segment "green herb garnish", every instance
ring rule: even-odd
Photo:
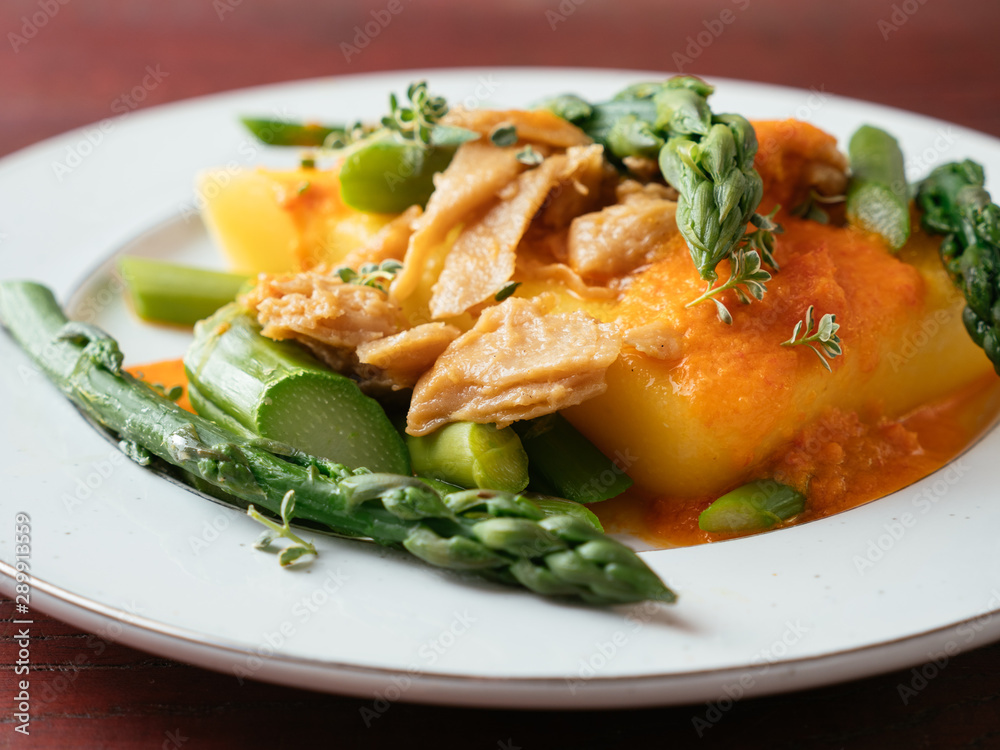
[[[518,137],[515,125],[505,124],[496,127],[490,134],[490,139],[493,144],[499,147],[508,147],[513,145],[518,142]]]
[[[524,149],[516,154],[516,159],[521,163],[528,166],[536,166],[542,163],[543,157],[541,154],[534,150],[530,144],[527,144]]]
[[[367,263],[361,266],[357,271],[346,266],[342,266],[335,269],[334,273],[345,283],[372,287],[384,292],[387,291],[386,286],[394,279],[396,274],[402,269],[403,265],[399,260],[389,259],[379,264]]]
[[[732,324],[732,318],[728,309],[715,295],[727,290],[732,289],[743,304],[749,304],[751,295],[754,299],[761,300],[766,290],[765,282],[771,279],[771,274],[761,268],[761,258],[759,252],[743,248],[739,248],[730,255],[731,269],[729,278],[719,286],[710,286],[704,294],[688,303],[687,308],[709,299],[716,304],[719,319],[726,324]]]
[[[294,514],[295,500],[295,490],[289,490],[285,494],[280,507],[281,526],[261,514],[251,504],[247,511],[247,515],[266,526],[268,531],[263,532],[254,545],[255,549],[266,550],[277,538],[283,538],[291,540],[292,544],[282,549],[279,555],[279,562],[284,568],[302,560],[305,555],[317,556],[318,552],[313,544],[304,540],[292,531],[290,527],[290,522]]]
[[[511,296],[521,284],[521,282],[509,282],[502,287],[494,296],[495,301],[501,302]]]
[[[395,94],[390,94],[390,114],[382,118],[382,125],[388,130],[398,132],[406,139],[430,145],[432,129],[448,111],[448,106],[444,97],[430,95],[426,81],[419,81],[410,85],[407,90],[407,106],[401,106]]]
[[[840,326],[836,322],[836,315],[828,313],[823,315],[818,324],[814,333],[809,333],[814,327],[814,306],[810,305],[806,313],[805,319],[796,323],[791,338],[787,341],[780,343],[784,346],[807,345],[816,353],[823,365],[828,371],[832,371],[828,360],[842,354],[841,342],[837,332]],[[802,338],[798,338],[800,333],[804,334]]]

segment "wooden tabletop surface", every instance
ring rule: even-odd
[[[115,100],[132,90],[150,65],[166,74],[136,106],[141,107],[257,84],[311,77],[407,68],[527,65],[582,66],[677,71],[812,88],[922,112],[1000,137],[1000,11],[993,0],[845,0],[813,3],[776,0],[500,0],[490,3],[456,0],[295,0],[3,0],[0,17],[0,156],[52,135],[111,116]],[[706,705],[588,713],[473,710],[398,704],[367,727],[360,710],[372,702],[234,679],[110,643],[36,612],[32,635],[32,718],[29,738],[14,732],[16,642],[13,604],[3,601],[0,664],[0,747],[223,747],[290,746],[488,748],[620,748],[700,745],[753,748],[1000,747],[1000,644],[953,657],[940,669],[911,670],[794,694],[738,701],[701,737],[692,719],[706,716]],[[363,47],[355,43],[356,29],[397,9]]]

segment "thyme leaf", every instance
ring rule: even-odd
[[[521,284],[521,282],[509,282],[502,287],[494,296],[495,301],[501,302],[511,296]]]
[[[355,270],[347,266],[340,266],[333,271],[344,283],[370,287],[378,289],[383,292],[387,291],[387,286],[403,266],[402,262],[392,259],[388,259],[379,264],[367,263]]]
[[[771,279],[771,274],[761,267],[761,256],[758,250],[743,246],[735,249],[730,258],[730,276],[724,283],[714,286],[715,281],[710,281],[704,294],[684,306],[690,307],[710,299],[715,303],[719,319],[728,325],[732,323],[732,316],[725,304],[716,296],[726,290],[733,290],[742,303],[749,304],[752,298],[760,301],[766,291],[765,283]]]
[[[515,126],[510,124],[501,124],[494,129],[490,134],[490,139],[493,144],[499,147],[506,147],[514,145],[518,139],[517,131]]]
[[[444,97],[430,95],[426,81],[419,81],[411,84],[407,90],[407,102],[401,105],[395,94],[390,95],[390,114],[382,118],[382,124],[386,129],[400,133],[404,138],[430,146],[433,128],[448,111],[448,106]]]
[[[840,338],[837,334],[840,326],[836,322],[836,316],[830,313],[824,314],[815,327],[815,331],[810,333],[814,327],[814,306],[810,304],[803,321],[798,321],[789,340],[781,343],[781,346],[807,345],[816,353],[823,365],[829,371],[833,371],[828,360],[841,355],[843,351]]]
[[[280,510],[282,524],[280,525],[259,513],[251,504],[246,512],[250,517],[267,527],[254,544],[255,549],[266,550],[276,539],[283,538],[288,539],[293,543],[282,549],[279,555],[279,562],[282,567],[287,567],[299,561],[306,555],[317,556],[318,552],[313,544],[304,540],[291,530],[290,523],[294,513],[295,499],[295,490],[289,490],[283,498]]]

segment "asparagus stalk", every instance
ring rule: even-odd
[[[770,274],[761,267],[764,263],[777,270],[773,255],[774,235],[781,227],[756,211],[763,194],[762,181],[753,164],[757,148],[756,134],[747,119],[735,114],[714,115],[707,101],[714,88],[694,76],[677,76],[663,83],[646,83],[629,87],[608,102],[592,105],[571,94],[546,101],[541,106],[573,122],[606,148],[612,158],[620,161],[631,156],[657,158],[665,180],[678,190],[677,223],[699,275],[707,284],[705,292],[689,305],[712,299],[723,322],[732,323],[731,315],[717,295],[731,289],[744,304],[763,297]],[[729,279],[719,285],[716,267],[726,258],[732,262]]]
[[[603,527],[598,517],[582,504],[562,498],[533,492],[522,495],[535,505],[545,516],[560,515],[569,515],[587,523],[599,532],[604,532]],[[461,491],[466,488],[425,476],[419,476],[420,480],[438,492],[442,496]]]
[[[338,175],[342,198],[347,205],[362,211],[377,213],[398,213],[413,205],[425,205],[434,189],[433,176],[446,168],[462,143],[479,137],[476,132],[439,123],[449,109],[444,98],[431,95],[424,81],[410,84],[404,101],[391,94],[389,114],[381,119],[381,127],[358,124],[351,126],[307,124],[243,117],[242,122],[258,139],[270,145],[341,149],[342,164]]]
[[[598,502],[612,498],[627,490],[633,483],[630,477],[583,436],[561,415],[554,414],[514,424],[527,454],[530,467],[542,481],[542,486],[570,500],[580,503]]]
[[[362,211],[377,213],[399,213],[413,205],[425,205],[434,189],[433,176],[448,166],[455,152],[454,147],[442,147],[415,142],[390,132],[381,132],[370,137],[349,153],[339,172],[342,199],[347,205]]]
[[[406,441],[415,473],[467,488],[488,488],[519,493],[528,485],[528,457],[516,433],[509,427],[499,430],[492,424],[480,424],[468,422],[457,422],[445,426],[428,435],[422,436],[406,435]]]
[[[192,404],[199,413],[238,432],[240,426],[253,435],[285,443],[306,454],[376,471],[410,474],[408,449],[378,403],[362,393],[355,382],[325,367],[295,341],[276,341],[262,336],[255,316],[236,302],[221,309],[195,327],[195,338],[184,358]]]
[[[583,505],[566,499],[535,494],[531,494],[529,498],[546,516],[563,514],[572,516],[581,520],[593,527],[596,531],[603,532],[603,527],[596,515]]]
[[[971,337],[986,353],[1000,375],[1000,257],[1000,208],[985,189],[985,179],[982,166],[970,160],[938,166],[918,187],[915,203],[922,212],[921,221],[923,228],[930,233],[944,235],[940,248],[940,255],[954,282],[963,292],[968,306],[963,310],[963,320]]]
[[[243,275],[199,269],[156,260],[126,255],[119,262],[119,268],[125,281],[133,307],[138,315],[145,320],[189,326],[210,315],[225,304],[233,301],[249,277]]]
[[[742,486],[718,498],[699,517],[699,528],[711,532],[742,532],[757,531],[770,528],[802,512],[805,508],[805,497],[793,488],[772,480],[758,480]]]
[[[883,238],[892,250],[897,250],[904,245],[910,234],[909,200],[902,152],[895,138],[881,129],[865,124],[857,130],[850,139],[848,148],[852,174],[846,195],[846,214],[850,223],[877,234]]]
[[[262,440],[242,437],[182,409],[121,370],[122,355],[114,339],[93,326],[67,321],[48,288],[29,282],[1,282],[0,287],[0,319],[33,361],[72,402],[96,421],[119,435],[132,456],[149,453],[240,499],[279,515],[287,492],[295,491],[294,516],[321,523],[338,533],[368,537],[379,543],[401,546],[420,559],[442,567],[467,570],[521,585],[544,595],[572,596],[597,605],[646,600],[674,601],[675,596],[635,553],[578,519],[563,515],[545,517],[532,502],[511,493],[470,490],[442,496],[412,476],[363,473]]]
[[[243,117],[240,121],[256,138],[267,145],[277,146],[322,147],[330,136],[343,138],[347,137],[350,129],[341,125],[324,125],[316,123],[298,123],[274,119]]]

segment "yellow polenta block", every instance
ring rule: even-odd
[[[636,276],[616,314],[625,328],[658,321],[672,342],[668,359],[656,359],[629,347],[607,373],[608,391],[563,413],[607,455],[616,455],[639,486],[667,498],[713,495],[750,478],[757,467],[829,407],[872,415],[898,416],[955,391],[993,369],[982,351],[971,342],[960,319],[964,302],[945,274],[937,255],[937,241],[918,232],[898,259],[875,237],[856,231],[788,218],[775,253],[781,268],[769,285],[763,301],[744,306],[729,292],[723,297],[735,320],[730,327],[719,321],[712,303],[684,307],[703,290],[682,239],[673,241],[666,258]],[[817,321],[825,313],[835,313],[844,352],[827,372],[813,351],[804,346],[781,347],[811,304]],[[729,275],[724,263],[718,268],[722,279]]]
[[[311,268],[321,263],[337,263],[353,250],[369,241],[392,217],[355,211],[341,201],[338,181],[335,173],[317,169],[282,171],[252,169],[236,171],[221,169],[206,172],[199,176],[197,185],[204,219],[212,237],[225,254],[234,271],[249,273],[295,271]]]

